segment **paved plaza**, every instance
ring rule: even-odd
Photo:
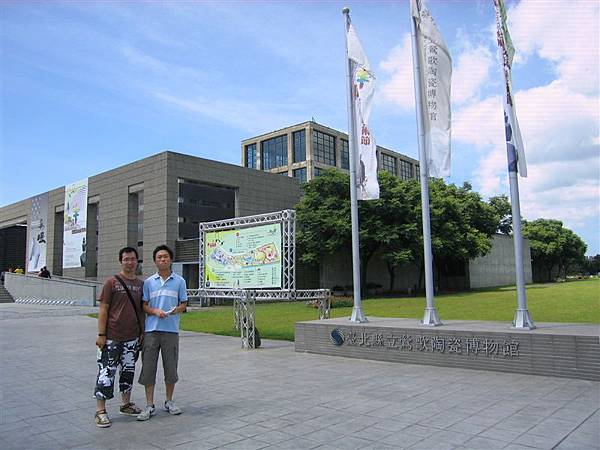
[[[361,360],[294,352],[293,342],[263,340],[263,348],[255,351],[240,350],[240,339],[183,331],[180,343],[180,378],[174,397],[185,413],[173,417],[161,409],[146,423],[119,414],[117,397],[106,404],[113,426],[98,430],[93,421],[96,401],[91,397],[96,373],[95,354],[96,320],[84,315],[94,308],[0,303],[0,449],[243,449],[441,449],[600,449],[600,383],[590,381]],[[144,405],[143,387],[135,385],[132,398],[140,407]],[[158,384],[155,398],[161,405],[164,398],[164,385]]]

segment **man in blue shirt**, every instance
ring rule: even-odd
[[[166,399],[164,407],[170,414],[175,415],[181,414],[181,409],[173,402],[173,395],[175,384],[178,380],[177,370],[179,347],[179,331],[180,313],[185,311],[187,304],[187,291],[185,280],[170,269],[173,258],[173,252],[167,245],[160,245],[153,252],[153,259],[159,271],[145,280],[143,290],[143,309],[146,314],[144,343],[142,355],[142,369],[139,379],[139,383],[145,386],[146,400],[146,408],[138,415],[137,420],[143,421],[147,420],[155,413],[154,394],[158,357],[160,351],[162,358],[166,391]]]

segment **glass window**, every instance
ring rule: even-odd
[[[413,168],[412,163],[409,162],[404,160],[400,159],[400,178],[404,180],[408,180],[412,178]]]
[[[305,168],[301,168],[297,169],[293,169],[293,177],[299,179],[300,182],[303,183],[307,181],[307,169]]]
[[[313,144],[314,159],[319,162],[333,166],[336,166],[335,149],[335,137],[329,135],[315,130],[313,130],[312,140]]]
[[[318,167],[314,167],[313,170],[313,176],[316,177],[321,176],[323,169],[322,169]]]
[[[245,145],[245,163],[246,167],[252,168],[256,168],[256,144]]]
[[[230,187],[209,185],[186,179],[179,182],[179,196],[181,200],[178,206],[178,216],[179,238],[182,239],[199,238],[199,223],[230,218],[235,216],[235,188]]]
[[[266,170],[287,165],[288,163],[288,153],[287,146],[288,144],[287,135],[283,135],[261,142],[262,158],[262,169]]]
[[[420,167],[417,163],[415,166],[415,176],[416,180],[420,181]]]
[[[344,169],[349,170],[349,144],[347,140],[342,139],[341,142],[341,168]]]
[[[395,157],[387,154],[381,153],[382,169],[383,170],[388,172],[395,176],[397,176],[397,162]]]
[[[293,133],[293,163],[302,162],[306,160],[306,147],[305,130],[301,130]]]

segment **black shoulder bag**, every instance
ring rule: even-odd
[[[115,277],[120,283],[123,287],[127,295],[134,310],[138,324],[138,325],[140,332],[140,337],[142,333],[144,328],[143,328],[133,297],[129,289],[123,279],[117,275],[115,275]]]

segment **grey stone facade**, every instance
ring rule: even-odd
[[[212,186],[221,186],[233,189],[235,193],[235,216],[256,214],[292,208],[300,198],[301,190],[298,181],[264,172],[251,170],[238,166],[166,151],[88,178],[88,223],[86,235],[88,264],[86,268],[62,269],[62,216],[64,205],[64,187],[49,191],[47,259],[47,265],[52,273],[75,278],[103,279],[119,271],[118,250],[124,246],[137,244],[137,225],[132,222],[138,219],[131,204],[143,191],[143,245],[140,257],[143,261],[143,277],[155,272],[152,262],[152,250],[158,245],[165,243],[175,249],[178,238],[179,204],[179,180],[187,180]],[[0,208],[0,228],[28,224],[31,207],[31,198]]]

